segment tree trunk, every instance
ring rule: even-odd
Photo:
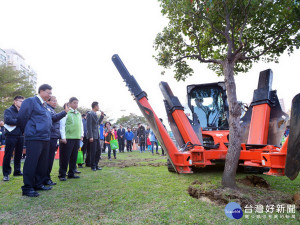
[[[229,107],[229,146],[228,151],[226,157],[225,166],[222,181],[223,188],[224,187],[235,189],[237,188],[235,179],[238,163],[240,156],[241,143],[240,120],[241,111],[237,99],[236,92],[236,88],[233,69],[234,69],[234,62],[230,62],[227,60],[223,62],[223,69],[224,77],[226,88]]]

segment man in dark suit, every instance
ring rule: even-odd
[[[14,104],[9,108],[4,111],[4,120],[6,125],[13,127],[16,127],[12,130],[7,130],[6,128],[6,136],[5,141],[6,145],[5,150],[5,154],[3,160],[3,168],[2,166],[3,174],[3,180],[5,181],[9,181],[9,176],[11,172],[11,168],[10,164],[13,153],[15,150],[14,159],[14,171],[13,175],[16,176],[21,176],[23,175],[21,171],[21,161],[24,142],[24,137],[22,132],[21,131],[20,127],[16,126],[17,124],[17,118],[18,112],[20,109],[21,105],[24,100],[24,97],[20,96],[16,96],[14,99]]]
[[[51,137],[50,141],[49,154],[47,170],[46,179],[44,182],[45,185],[56,185],[56,183],[51,180],[51,176],[50,175],[52,170],[55,154],[56,149],[57,151],[57,142],[59,138],[60,140],[60,123],[59,121],[64,117],[65,117],[68,111],[68,107],[65,107],[65,110],[59,113],[55,113],[55,109],[57,106],[57,100],[55,96],[51,96],[49,100],[47,102],[47,107],[52,116],[52,121],[53,123],[51,129]]]
[[[124,128],[123,128],[121,124],[120,127],[117,131],[118,141],[119,146],[119,150],[120,152],[124,152],[125,142],[125,132],[126,132]]]
[[[49,151],[52,122],[51,113],[47,109],[47,105],[46,101],[52,96],[52,87],[47,84],[42,84],[38,90],[38,95],[24,100],[18,114],[17,121],[17,125],[20,126],[22,132],[24,131],[26,147],[26,158],[23,169],[23,178],[24,186],[22,186],[22,194],[26,196],[33,197],[39,196],[38,190],[44,191],[53,189],[51,186],[44,186],[43,182],[44,182],[46,176]]]
[[[99,127],[104,117],[104,113],[102,111],[100,118],[98,118],[96,112],[99,111],[99,103],[97,102],[93,102],[92,105],[92,111],[90,111],[87,115],[87,137],[89,141],[90,149],[90,161],[91,169],[94,171],[103,169],[99,167],[98,168],[98,164],[100,159],[101,151],[100,142]]]

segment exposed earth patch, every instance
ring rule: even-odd
[[[238,186],[238,190],[234,190],[226,188],[219,188],[212,184],[208,182],[201,182],[197,180],[191,183],[187,190],[190,196],[201,200],[215,204],[224,206],[230,202],[235,202],[239,204],[243,208],[250,205],[254,206],[259,204],[264,206],[269,205],[277,205],[281,204],[283,205],[292,204],[296,204],[296,210],[300,211],[300,194],[291,195],[280,192],[281,191],[272,190],[269,183],[261,177],[252,175],[254,176],[246,176],[245,178],[237,180]]]
[[[105,162],[100,161],[100,167],[105,167],[103,166],[110,167],[117,167],[122,168],[129,167],[148,166],[158,167],[161,166],[167,166],[167,162],[153,162],[158,160],[149,158],[142,159],[136,158],[131,158],[133,159],[122,160],[116,159],[111,160],[113,161]]]

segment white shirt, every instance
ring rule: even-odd
[[[37,96],[43,105],[45,103],[46,105],[46,101],[43,100],[40,95],[37,95]]]

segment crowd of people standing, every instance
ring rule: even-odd
[[[145,151],[145,147],[148,138],[150,140],[152,153],[155,145],[157,155],[158,153],[158,142],[153,132],[148,125],[146,130],[142,124],[138,124],[138,129],[127,127],[127,130],[120,125],[118,129],[109,122],[103,124],[104,114],[102,111],[99,118],[96,113],[100,111],[99,103],[95,101],[92,103],[90,111],[82,115],[78,110],[78,106],[79,100],[75,97],[70,97],[69,102],[64,105],[64,111],[57,113],[55,110],[57,106],[57,100],[55,96],[52,96],[52,87],[46,83],[38,88],[38,95],[25,99],[21,96],[15,96],[12,106],[4,111],[4,122],[0,120],[0,143],[5,145],[5,152],[3,160],[3,181],[9,181],[12,170],[10,163],[14,152],[14,176],[23,176],[22,196],[35,197],[39,196],[38,191],[46,191],[51,190],[56,183],[51,179],[51,175],[55,154],[59,145],[59,181],[65,181],[68,179],[76,179],[80,178],[77,174],[81,173],[77,169],[78,150],[81,149],[85,161],[78,164],[78,168],[82,168],[84,164],[93,171],[102,170],[98,165],[102,153],[108,148],[108,159],[111,160],[111,151],[113,151],[113,156],[116,160],[116,153],[118,149],[120,153],[124,153],[126,143],[127,152],[131,152],[139,145],[141,153]],[[23,168],[23,173],[21,170],[21,160],[24,146],[26,149],[26,157]],[[118,147],[111,147],[111,140],[117,140]]]

